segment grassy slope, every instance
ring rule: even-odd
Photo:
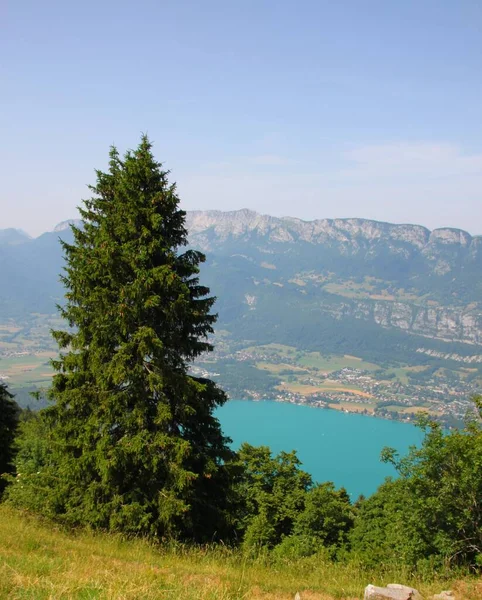
[[[427,595],[450,587],[457,592],[457,600],[475,600],[482,597],[482,583],[473,581],[464,582],[444,581],[426,584],[411,579],[403,573],[386,573],[382,576],[375,576],[350,566],[332,565],[318,557],[290,564],[268,566],[261,561],[246,561],[239,554],[220,547],[212,549],[155,548],[142,541],[122,541],[119,537],[86,533],[70,534],[5,506],[0,506],[0,598],[12,600],[21,599],[44,600],[79,599],[143,600],[172,598],[178,600],[292,600],[296,591],[300,590],[302,600],[330,600],[334,598],[361,598],[366,583],[386,584],[393,579],[414,585]]]

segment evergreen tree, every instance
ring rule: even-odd
[[[208,296],[209,289],[199,284],[199,265],[206,259],[199,251],[179,251],[187,242],[184,211],[180,210],[175,185],[168,183],[168,174],[154,158],[148,138],[144,135],[137,149],[121,158],[115,147],[111,148],[108,172],[97,171],[97,183],[89,188],[94,195],[80,209],[83,225],[73,228],[74,243],[62,242],[67,264],[62,279],[67,290],[66,304],[60,311],[71,330],[53,332],[61,350],[60,358],[52,363],[56,371],[51,390],[53,405],[44,412],[49,425],[54,466],[49,508],[69,522],[152,536],[170,535],[201,540],[226,534],[229,479],[225,464],[231,455],[213,410],[224,403],[227,397],[212,381],[188,375],[189,363],[212,348],[207,339],[217,316],[210,313],[215,299]]]
[[[20,411],[18,406],[13,399],[13,395],[9,393],[6,385],[0,382],[0,495],[2,494],[6,482],[1,476],[12,472],[12,463],[14,456],[14,442],[19,419],[19,415]]]

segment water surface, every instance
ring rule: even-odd
[[[355,500],[359,494],[371,495],[387,476],[396,474],[392,466],[380,463],[380,452],[384,446],[393,446],[402,454],[406,453],[410,445],[420,445],[423,436],[419,429],[410,424],[332,410],[272,401],[255,402],[238,400],[231,400],[216,413],[222,425],[224,433],[232,438],[235,450],[245,441],[255,445],[269,445],[273,452],[296,450],[305,470],[309,472],[316,482],[333,481],[337,487],[344,486]]]

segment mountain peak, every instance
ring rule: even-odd
[[[77,227],[81,224],[81,220],[79,219],[70,219],[61,222],[54,227],[53,232],[60,232],[69,229],[71,225],[77,226]]]

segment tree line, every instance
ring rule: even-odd
[[[208,288],[201,284],[198,273],[205,255],[186,247],[185,213],[180,209],[176,186],[168,181],[168,173],[154,157],[150,141],[144,135],[138,147],[122,156],[112,147],[108,171],[99,171],[89,199],[81,206],[82,227],[73,227],[74,243],[62,242],[65,257],[64,282],[66,303],[58,309],[69,328],[52,332],[59,346],[59,357],[52,362],[55,372],[48,394],[51,405],[36,413],[20,412],[5,384],[0,386],[0,491],[3,501],[73,527],[86,527],[161,540],[175,539],[193,543],[220,542],[241,546],[247,553],[267,552],[284,559],[322,553],[333,560],[359,560],[366,564],[403,564],[417,569],[482,568],[482,401],[475,397],[475,411],[462,429],[449,433],[425,417],[419,422],[426,432],[423,444],[401,460],[393,449],[385,449],[382,458],[397,467],[399,478],[386,481],[372,497],[351,502],[347,492],[329,483],[315,483],[292,451],[273,456],[269,448],[244,445],[234,453],[213,412],[226,401],[226,395],[213,381],[192,375],[188,369],[195,358],[212,349],[209,340],[216,318]]]

